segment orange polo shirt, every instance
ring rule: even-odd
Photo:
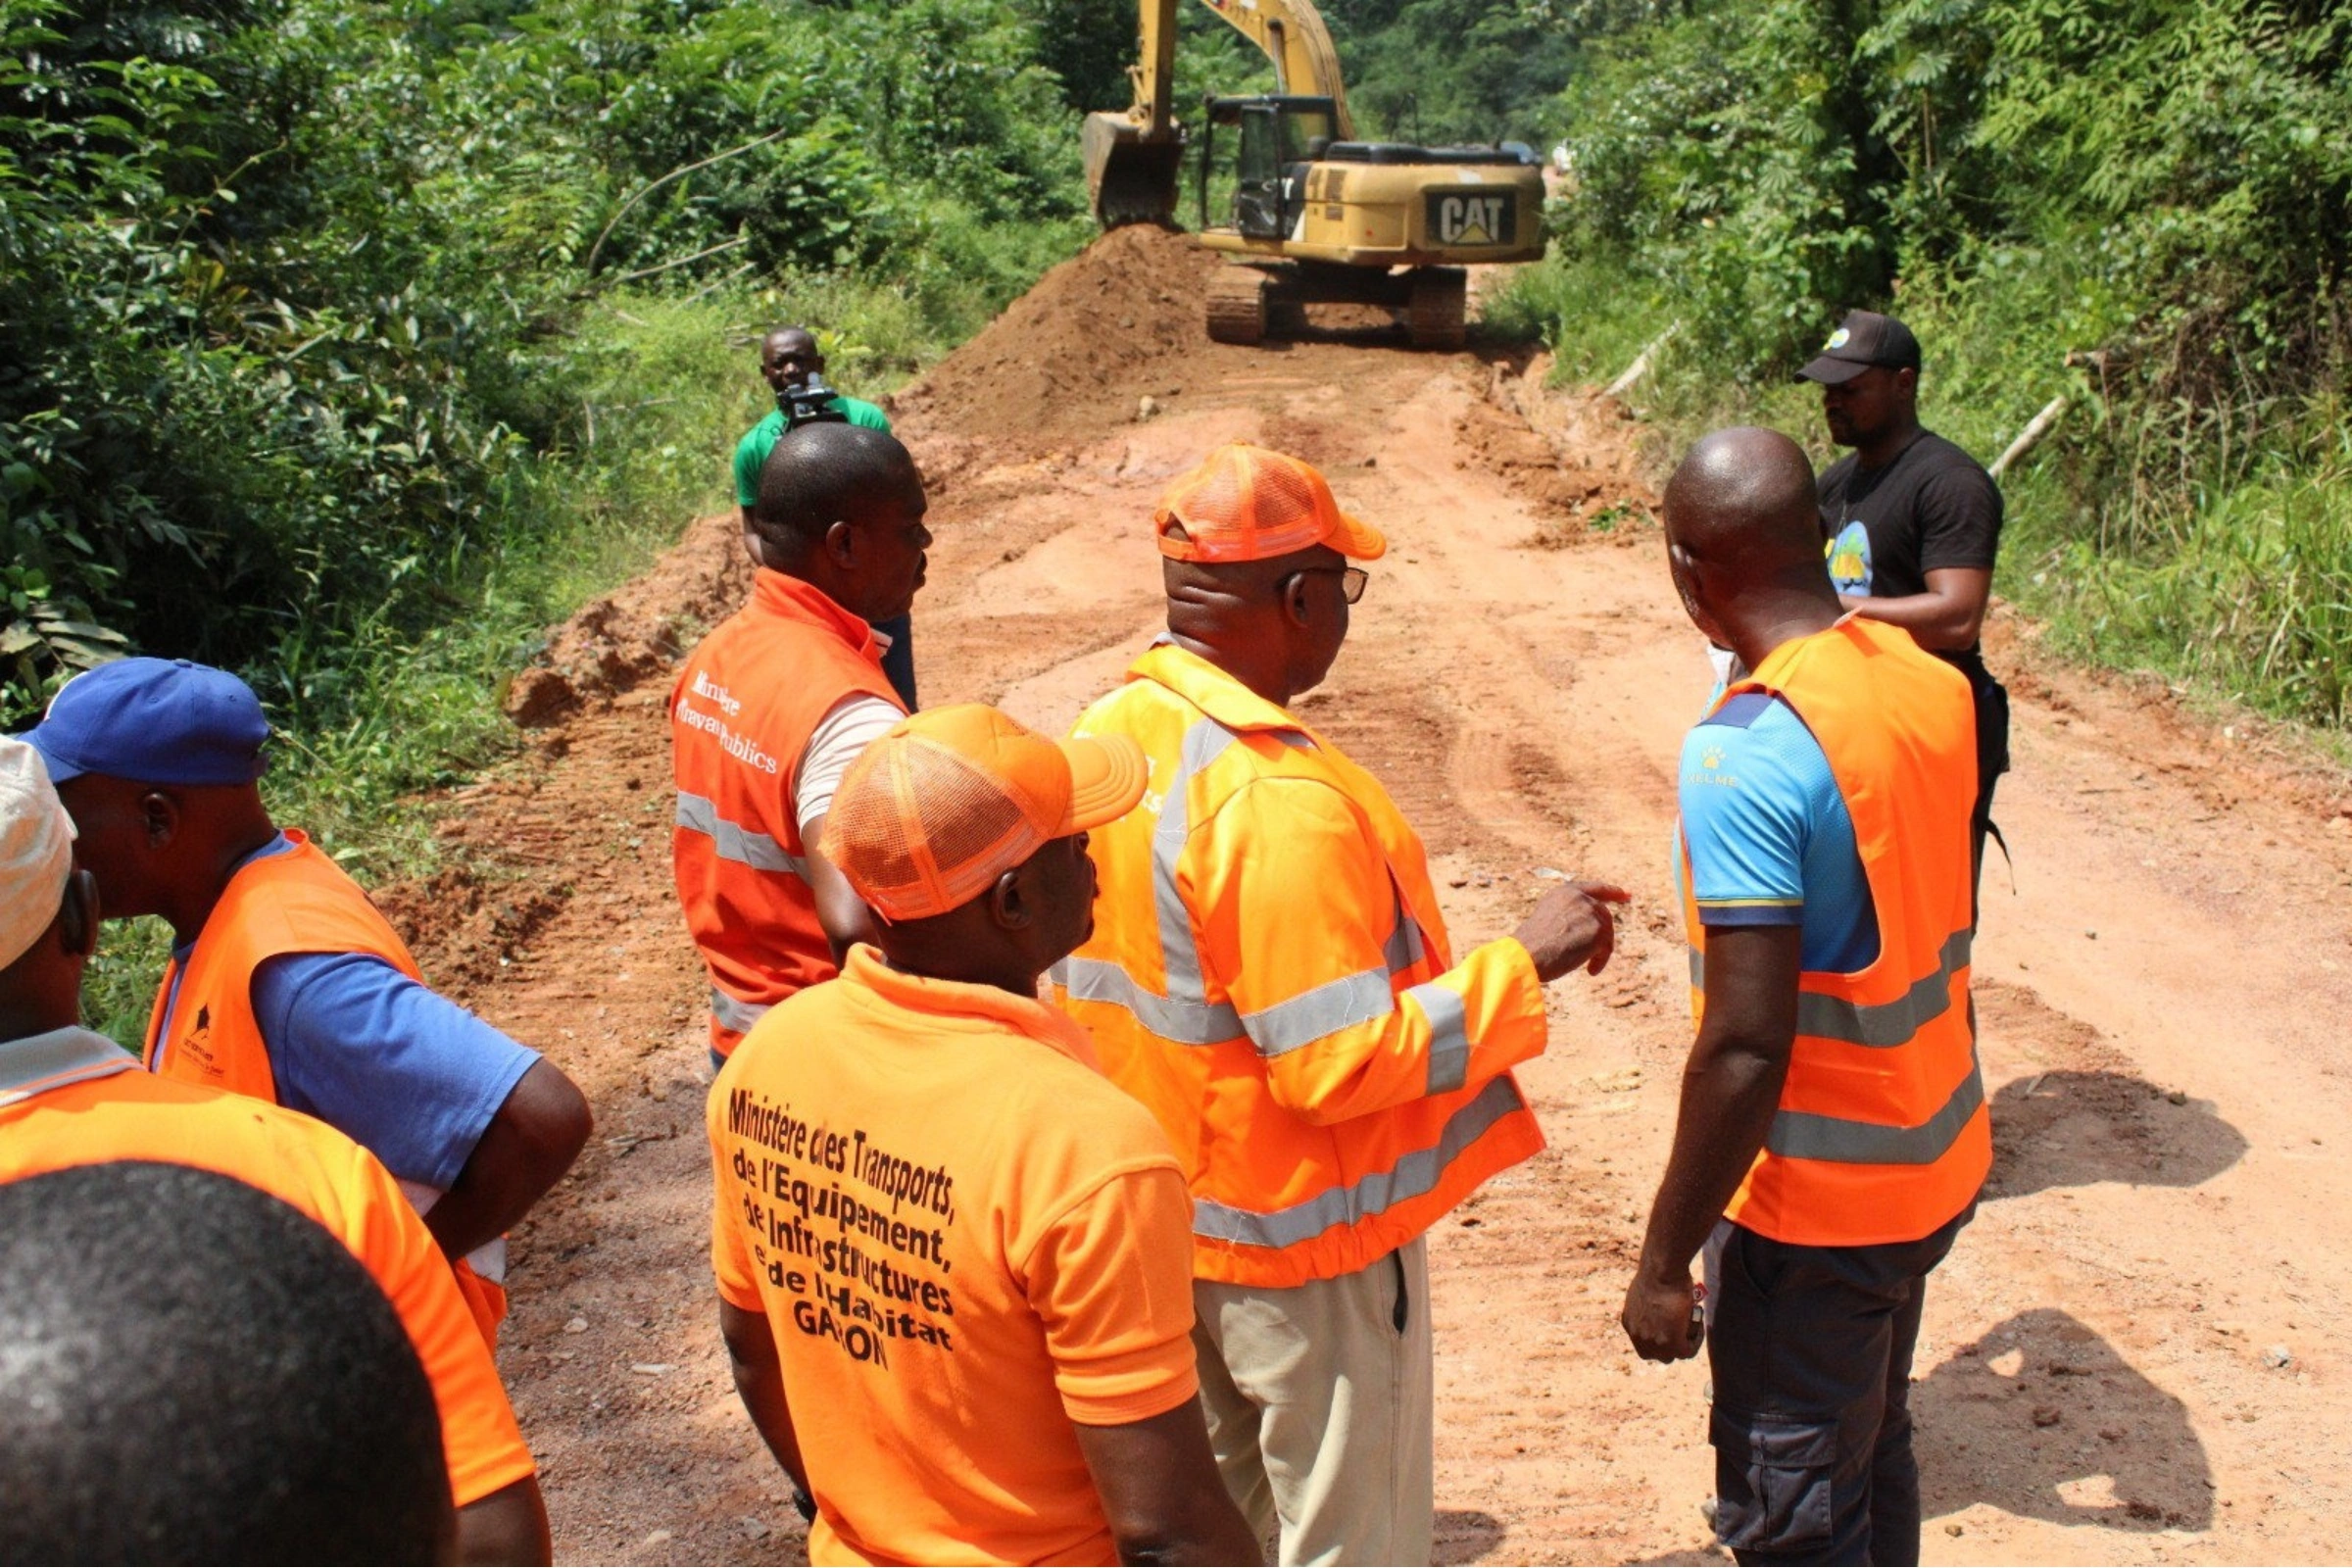
[[[70,1029],[0,1043],[0,1182],[120,1160],[155,1161],[213,1171],[271,1194],[322,1225],[367,1268],[402,1319],[435,1395],[454,1501],[463,1507],[536,1473],[489,1351],[452,1276],[448,1261],[389,1173],[365,1150],[322,1122],[253,1098],[152,1076],[111,1041],[85,1030]]]
[[[708,1108],[716,1178],[712,1255],[721,1298],[769,1319],[818,1516],[808,1538],[811,1562],[1114,1562],[1117,1549],[1072,1425],[1118,1426],[1158,1416],[1195,1396],[1190,1197],[1164,1136],[1144,1108],[1102,1076],[1086,1033],[1055,1008],[992,988],[924,979],[890,970],[873,948],[857,947],[839,978],[795,993],[757,1023],[714,1083]]]

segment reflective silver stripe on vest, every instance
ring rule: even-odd
[[[1208,767],[1239,739],[1233,732],[1205,717],[1192,726],[1181,741],[1178,769],[1167,790],[1152,838],[1154,901],[1160,937],[1167,999],[1189,1008],[1206,1008],[1204,974],[1189,912],[1183,902],[1177,880],[1177,864],[1189,836],[1189,784],[1192,777]],[[1168,1036],[1194,1044],[1210,1044],[1233,1037],[1231,1033],[1210,1039],[1194,1036]]]
[[[1419,1004],[1430,1021],[1432,1033],[1429,1051],[1427,1093],[1432,1096],[1461,1089],[1465,1082],[1470,1046],[1466,1031],[1466,1011],[1464,998],[1453,989],[1431,981],[1408,989],[1404,995]]]
[[[770,1008],[771,1004],[750,1003],[734,998],[713,987],[710,991],[710,1013],[722,1028],[739,1033],[748,1032]]]
[[[1188,911],[1177,884],[1176,867],[1189,835],[1189,781],[1239,740],[1233,731],[1205,717],[1189,728],[1182,740],[1177,770],[1165,789],[1162,809],[1152,834],[1153,893],[1165,979],[1165,995],[1151,992],[1114,961],[1070,957],[1052,967],[1051,978],[1068,997],[1112,1004],[1130,1010],[1151,1033],[1175,1043],[1202,1046],[1218,1044],[1245,1036],[1242,1018],[1229,1004],[1207,1002],[1203,969]]]
[[[1132,1012],[1152,1035],[1183,1044],[1209,1045],[1241,1037],[1244,1033],[1239,1015],[1231,1005],[1162,997],[1143,989],[1116,963],[1101,959],[1069,957],[1054,965],[1051,972],[1054,983],[1070,998],[1116,1005]]]
[[[1906,1045],[1924,1027],[1950,1009],[1952,978],[1971,962],[1973,932],[1965,929],[1955,932],[1944,945],[1936,970],[1913,984],[1904,995],[1888,1003],[1865,1004],[1810,992],[1799,993],[1796,1025],[1799,1034],[1869,1048],[1887,1049]],[[1704,991],[1704,955],[1694,947],[1690,950],[1690,985]]]
[[[1243,1245],[1277,1250],[1304,1243],[1338,1226],[1351,1226],[1436,1190],[1448,1166],[1504,1117],[1524,1108],[1524,1101],[1508,1075],[1495,1078],[1448,1119],[1435,1147],[1406,1153],[1391,1171],[1369,1173],[1348,1186],[1331,1189],[1301,1203],[1270,1212],[1256,1212],[1202,1199],[1195,1199],[1194,1231],[1200,1236]]]
[[[1385,965],[1332,980],[1242,1018],[1243,1027],[1261,1056],[1271,1058],[1298,1050],[1341,1029],[1389,1015],[1396,1009],[1391,978]]]
[[[79,1027],[70,1027],[0,1044],[0,1106],[18,1103],[49,1091],[133,1069],[139,1062],[109,1038]]]
[[[1384,956],[1390,975],[1402,974],[1423,960],[1427,952],[1426,941],[1418,923],[1405,908],[1399,895],[1396,899],[1396,923],[1384,947]]]
[[[1051,968],[1051,979],[1068,998],[1117,1005],[1132,1013],[1152,1034],[1174,1043],[1206,1046],[1248,1037],[1262,1056],[1273,1057],[1298,1050],[1341,1029],[1389,1015],[1395,1006],[1391,978],[1420,961],[1427,950],[1423,935],[1398,901],[1395,927],[1384,947],[1384,967],[1335,979],[1249,1015],[1242,1015],[1228,1003],[1207,1002],[1203,963],[1177,879],[1177,865],[1189,837],[1189,785],[1192,778],[1217,760],[1240,737],[1213,719],[1202,718],[1187,730],[1152,836],[1153,895],[1167,994],[1154,994],[1113,960],[1070,956]],[[1285,746],[1309,751],[1314,742],[1298,731],[1264,731]]]
[[[1981,1068],[1972,1053],[1971,1070],[1941,1107],[1927,1122],[1915,1127],[1899,1127],[1784,1109],[1777,1111],[1765,1145],[1772,1152],[1787,1157],[1845,1163],[1927,1166],[1941,1158],[1984,1101]]]
[[[789,853],[773,836],[748,829],[719,815],[715,804],[708,798],[681,792],[677,799],[675,825],[712,838],[717,858],[764,871],[781,872],[807,879],[806,860]]]

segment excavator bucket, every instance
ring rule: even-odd
[[[1183,142],[1180,132],[1152,138],[1146,127],[1125,114],[1092,113],[1084,121],[1082,145],[1092,203],[1099,221],[1105,230],[1137,222],[1173,225],[1179,191]]]

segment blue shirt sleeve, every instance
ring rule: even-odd
[[[1706,925],[1795,925],[1803,923],[1806,853],[1811,839],[1815,795],[1822,782],[1836,789],[1817,743],[1797,725],[1819,774],[1806,767],[1802,749],[1780,745],[1767,722],[1774,703],[1762,693],[1744,693],[1733,698],[1686,737],[1678,795],[1694,897]]]
[[[1800,926],[1802,963],[1809,972],[1854,973],[1873,963],[1880,948],[1875,906],[1847,807],[1820,742],[1788,706],[1759,691],[1738,694],[1691,731],[1686,742],[1679,794],[1694,899],[1705,926]]]
[[[374,956],[343,953],[284,955],[261,964],[253,978],[252,1001],[283,1103],[325,1121],[373,1152],[397,1178],[445,1191],[454,1184],[496,1112],[539,1055]]]

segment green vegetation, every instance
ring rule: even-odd
[[[1569,24],[1568,7],[1550,0],[1320,0],[1339,48],[1360,135],[1437,144],[1522,141],[1544,148],[1545,129],[1556,120],[1551,100],[1569,81],[1577,60],[1577,32]]]
[[[20,727],[73,669],[133,648],[236,667],[261,691],[277,727],[271,802],[366,878],[412,873],[429,864],[429,833],[407,799],[474,770],[512,745],[496,702],[545,626],[634,570],[696,514],[727,503],[725,456],[761,407],[749,345],[764,324],[799,318],[820,326],[841,383],[878,395],[955,344],[1088,235],[1072,118],[1042,52],[1047,5],[1002,0],[0,0],[0,726]],[[121,1037],[135,1036],[164,939],[121,928],[93,978],[92,1012]]]
[[[71,669],[131,647],[221,662],[252,677],[281,724],[313,818],[373,821],[390,798],[480,760],[492,694],[534,629],[719,497],[725,447],[754,409],[747,340],[770,317],[805,311],[826,329],[843,379],[878,392],[966,333],[1084,236],[1074,141],[1028,9],[1005,0],[608,6],[588,0],[0,0],[0,529],[6,532],[0,719],[22,721]],[[363,857],[401,859],[396,845],[353,843]]]
[[[2352,715],[2352,458],[2343,413],[2352,325],[2344,295],[2352,250],[2352,7],[2237,0],[1706,0],[1687,5],[1596,5],[1579,20],[1583,68],[1554,108],[1575,159],[1574,194],[1556,207],[1557,254],[1493,313],[1502,325],[1543,331],[1559,348],[1564,374],[1606,379],[1672,322],[1680,329],[1643,398],[1676,433],[1738,414],[1820,438],[1815,405],[1785,379],[1845,308],[1891,307],[1918,328],[1930,356],[1922,405],[1929,421],[1989,459],[2053,396],[2073,400],[2059,430],[2007,479],[2012,527],[1997,587],[2052,620],[2066,644],[2102,661],[2196,676],[2272,710],[2343,727]]]

